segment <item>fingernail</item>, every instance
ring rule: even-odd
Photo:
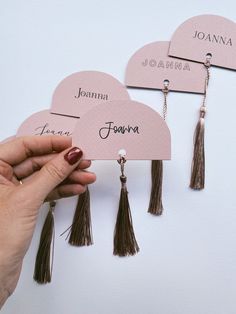
[[[74,147],[71,149],[65,154],[64,159],[71,165],[73,165],[78,162],[81,158],[83,154],[83,153],[78,147]]]

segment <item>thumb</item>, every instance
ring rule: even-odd
[[[68,177],[71,172],[77,167],[81,159],[82,159],[83,153],[81,149],[77,147],[73,147],[65,150],[59,154],[54,158],[42,167],[40,171],[35,175],[33,179],[23,186],[28,190],[29,195],[33,195],[38,197],[43,200],[44,200],[51,191],[64,180]]]

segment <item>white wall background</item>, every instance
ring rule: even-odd
[[[191,191],[188,187],[192,149],[192,137],[202,96],[177,93],[169,94],[168,123],[172,133],[173,161],[165,162],[164,185],[164,201],[165,211],[162,217],[154,217],[146,213],[150,186],[149,162],[127,162],[128,187],[134,225],[141,252],[134,257],[120,258],[112,256],[113,234],[120,188],[119,168],[116,162],[94,162],[92,169],[97,173],[98,181],[91,188],[93,229],[95,243],[92,247],[80,248],[71,247],[58,235],[71,223],[76,199],[61,200],[56,209],[56,243],[53,282],[45,286],[38,286],[32,279],[34,261],[41,229],[47,208],[41,209],[36,230],[31,247],[25,259],[23,270],[17,289],[2,310],[3,314],[52,314],[158,314],[236,314],[235,294],[236,290],[236,141],[235,129],[236,101],[235,91],[236,75],[234,71],[212,68],[212,76],[207,103],[208,109],[206,120],[206,189],[201,192]],[[208,13],[217,14],[235,20],[236,5],[234,0],[217,1],[151,0],[142,1],[112,0],[91,1],[67,0],[0,0],[0,7],[0,94],[1,100],[0,139],[13,135],[21,123],[33,113],[49,107],[53,90],[62,78],[78,70],[98,70],[110,73],[123,82],[127,60],[137,49],[150,42],[158,40],[169,40],[177,26],[191,16]],[[144,102],[157,110],[162,107],[162,94],[157,91],[130,90],[131,98]]]

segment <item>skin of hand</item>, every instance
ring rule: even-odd
[[[95,174],[84,170],[90,166],[91,162],[86,160],[82,160],[82,152],[79,148],[71,147],[72,143],[71,138],[62,136],[45,136],[41,137],[33,136],[16,138],[0,145],[0,309],[6,300],[14,291],[20,275],[23,259],[30,245],[34,230],[40,206],[46,201],[67,197],[79,194],[84,192],[87,184],[93,183],[96,179]],[[21,180],[23,184],[18,181]]]

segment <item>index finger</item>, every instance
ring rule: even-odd
[[[51,135],[53,136],[44,136],[40,137],[36,136],[28,136],[16,138],[6,143],[0,144],[0,160],[1,160],[13,166],[21,162],[30,157],[34,156],[38,156],[55,152],[60,152],[64,150],[72,145],[72,141],[71,137],[61,136]]]

